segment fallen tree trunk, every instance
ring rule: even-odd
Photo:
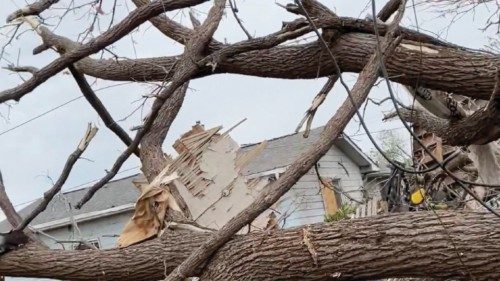
[[[361,280],[392,277],[428,277],[445,278],[450,277],[468,280],[500,280],[500,219],[491,214],[482,212],[439,212],[439,220],[433,212],[418,212],[372,217],[329,224],[315,224],[306,230],[299,228],[278,231],[268,234],[262,232],[236,237],[222,247],[207,264],[201,280],[329,280],[333,278],[340,280]],[[100,251],[92,250],[74,251],[48,250],[25,247],[2,256],[0,260],[0,275],[11,276],[42,277],[77,280],[155,280],[163,278],[209,237],[207,233],[175,232],[167,233],[161,238],[125,248]]]

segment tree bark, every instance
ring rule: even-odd
[[[235,237],[218,251],[208,263],[202,276],[202,280],[332,280],[362,280],[395,277],[416,277],[457,278],[467,280],[500,280],[500,219],[487,212],[438,212],[439,220],[433,212],[420,212],[380,216],[346,221],[330,224],[313,224],[308,231],[308,238],[317,256],[317,266],[304,242],[304,228],[282,230],[271,233],[260,232]],[[76,280],[155,280],[163,278],[209,237],[209,233],[199,233],[167,231],[164,237],[125,248],[100,251],[95,250],[71,251],[38,249],[25,247],[4,255],[0,260],[0,275],[10,276],[41,277]]]
[[[492,55],[424,44],[423,46],[433,49],[437,53],[427,53],[409,49],[408,46],[421,46],[418,42],[403,40],[402,46],[398,47],[386,64],[392,81],[412,86],[418,83],[428,88],[450,92],[476,98],[489,99],[495,83],[495,65],[500,65],[500,57]],[[215,69],[215,73],[231,73],[262,77],[293,79],[313,79],[333,75],[335,71],[331,61],[322,50],[318,42],[294,46],[279,46],[269,49],[252,51],[236,55],[221,62]],[[134,60],[98,60],[87,58],[82,60],[77,64],[79,69],[88,75],[108,80],[123,81],[164,81],[167,72],[180,57],[164,57],[146,58]],[[337,58],[343,72],[360,72],[367,62],[369,57],[375,50],[375,35],[360,33],[349,33],[341,36],[332,47],[332,51]],[[213,74],[212,69],[207,67],[199,73],[198,78]]]
[[[479,109],[470,116],[457,120],[452,120],[440,118],[433,115],[422,110],[409,110],[402,107],[399,111],[406,122],[410,122],[424,129],[425,131],[433,133],[440,137],[445,144],[455,146],[476,144],[481,145],[497,140],[500,136],[500,129],[499,125],[500,117],[500,113],[495,109],[487,110]],[[397,113],[390,113],[386,118],[396,117]]]

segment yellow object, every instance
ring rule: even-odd
[[[423,202],[425,195],[425,189],[423,188],[421,188],[412,193],[410,199],[411,199],[411,203],[415,205],[421,204]]]

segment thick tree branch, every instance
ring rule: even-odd
[[[463,278],[472,280],[466,275],[468,271],[477,280],[498,280],[500,276],[500,230],[497,226],[500,219],[486,212],[438,212],[439,220],[433,212],[411,212],[352,220],[330,224],[315,224],[308,230],[311,242],[317,253],[318,266],[314,264],[308,249],[303,243],[303,232],[301,228],[276,231],[268,234],[264,232],[235,237],[220,249],[209,261],[202,279],[207,280],[329,280],[335,276],[337,280],[362,280],[395,277],[421,277],[432,276],[443,278]],[[45,250],[24,247],[3,256],[0,260],[0,275],[77,280],[95,280],[100,279],[125,281],[132,280],[156,280],[164,278],[164,274],[170,272],[209,237],[208,233],[167,231],[162,238],[124,248],[100,251],[90,250],[77,251]],[[457,257],[457,253],[461,254],[462,263]]]
[[[183,103],[189,83],[185,83],[174,92],[171,97],[166,100],[159,111],[157,116],[152,125],[150,130],[146,133],[141,142],[141,155],[140,157],[142,165],[141,169],[149,182],[152,182],[155,177],[169,164],[169,157],[163,152],[162,145],[173,121],[174,121]],[[176,185],[169,185],[170,191],[183,212],[184,216],[188,218],[191,217],[189,209],[175,186]]]
[[[443,143],[454,146],[458,146],[476,144],[485,144],[500,138],[500,112],[491,110],[483,111],[482,109],[478,110],[470,116],[454,121],[437,117],[425,111],[416,109],[412,110],[401,108],[400,111],[404,120],[417,125],[428,132],[434,133],[442,139]],[[386,115],[385,119],[389,118],[396,117],[394,113]]]
[[[330,149],[334,142],[340,135],[347,124],[364,101],[373,85],[377,80],[380,67],[378,55],[374,54],[370,58],[368,63],[361,73],[351,92],[354,104],[350,100],[346,100],[331,119],[327,123],[319,139],[305,152],[298,157],[290,166],[279,179],[265,187],[260,195],[246,208],[235,217],[228,221],[219,231],[214,234],[200,247],[191,253],[189,257],[170,274],[165,280],[170,281],[179,281],[184,279],[193,275],[196,269],[204,262],[220,247],[230,240],[232,236],[249,223],[253,221],[256,217],[269,208],[280,198],[306,173],[310,170],[317,161]],[[387,47],[385,56],[390,56],[398,44],[388,44],[392,39],[393,33],[389,33],[383,46]]]
[[[119,124],[115,122],[111,115],[92,89],[85,78],[73,65],[67,66],[73,77],[77,83],[83,95],[89,103],[94,109],[98,114],[103,121],[106,126],[113,132],[128,146],[132,143],[132,139],[130,137],[126,132]],[[139,148],[138,147],[134,152],[139,158],[140,154]]]
[[[109,29],[99,36],[85,44],[73,50],[66,53],[38,71],[28,80],[22,84],[14,88],[0,92],[0,103],[10,100],[18,100],[33,90],[48,79],[64,69],[69,65],[74,63],[83,58],[96,52],[117,41],[144,22],[149,19],[163,12],[195,5],[207,1],[205,0],[183,0],[179,1],[167,0],[162,1],[156,1],[144,6],[140,7],[133,11],[118,24]],[[39,26],[34,26],[35,29],[39,32]]]
[[[98,128],[90,124],[89,124],[86,132],[84,136],[79,143],[76,149],[68,158],[62,171],[60,176],[54,185],[54,186],[44,193],[43,199],[35,209],[33,209],[15,229],[17,231],[25,229],[37,215],[44,211],[54,196],[59,192],[66,181],[74,165],[86,149],[93,138],[97,132]]]
[[[414,85],[419,84],[429,88],[481,99],[489,99],[495,82],[496,65],[500,65],[500,57],[488,54],[470,52],[448,47],[444,47],[422,44],[425,52],[419,53],[420,43],[411,41],[403,40],[401,45],[386,64],[392,81],[407,85]],[[332,62],[324,59],[321,47],[317,41],[313,43],[291,46],[278,46],[268,49],[251,51],[235,55],[218,64],[213,72],[211,67],[202,68],[196,77],[208,76],[217,73],[230,73],[261,77],[265,77],[289,79],[311,79],[328,76],[335,74]],[[113,59],[101,60],[86,58],[79,61],[76,65],[78,69],[88,75],[102,79],[118,81],[162,81],[171,77],[168,72],[178,60],[179,56],[167,57],[144,58],[135,60],[117,60]],[[374,52],[376,43],[374,35],[361,33],[349,33],[341,36],[330,49],[338,60],[341,70],[345,72],[360,72],[367,62],[369,56]]]

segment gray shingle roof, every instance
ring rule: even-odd
[[[264,150],[247,166],[242,170],[243,174],[248,175],[263,172],[290,165],[298,155],[306,151],[311,144],[318,140],[324,127],[319,127],[311,130],[308,138],[304,138],[301,132],[283,136],[268,140],[268,143]],[[369,171],[375,169],[375,164],[367,155],[363,153],[359,147],[346,136],[342,136],[335,141],[334,145],[343,152],[360,167],[367,168]],[[255,144],[243,145],[241,149],[241,154],[255,148]]]
[[[139,195],[138,189],[133,185],[132,181],[141,178],[143,175],[135,175],[112,181],[107,184],[95,194],[93,198],[88,202],[79,210],[72,208],[71,212],[73,216],[107,209],[135,202]],[[34,219],[31,225],[35,225],[70,217],[69,208],[69,204],[74,207],[87,191],[89,187],[81,189],[67,192],[56,195],[54,199],[50,202],[46,209]],[[23,217],[30,213],[40,202],[43,199],[38,199],[27,206],[20,211],[20,215]],[[10,224],[5,220],[0,223],[0,231],[3,232],[9,231],[11,228]]]

